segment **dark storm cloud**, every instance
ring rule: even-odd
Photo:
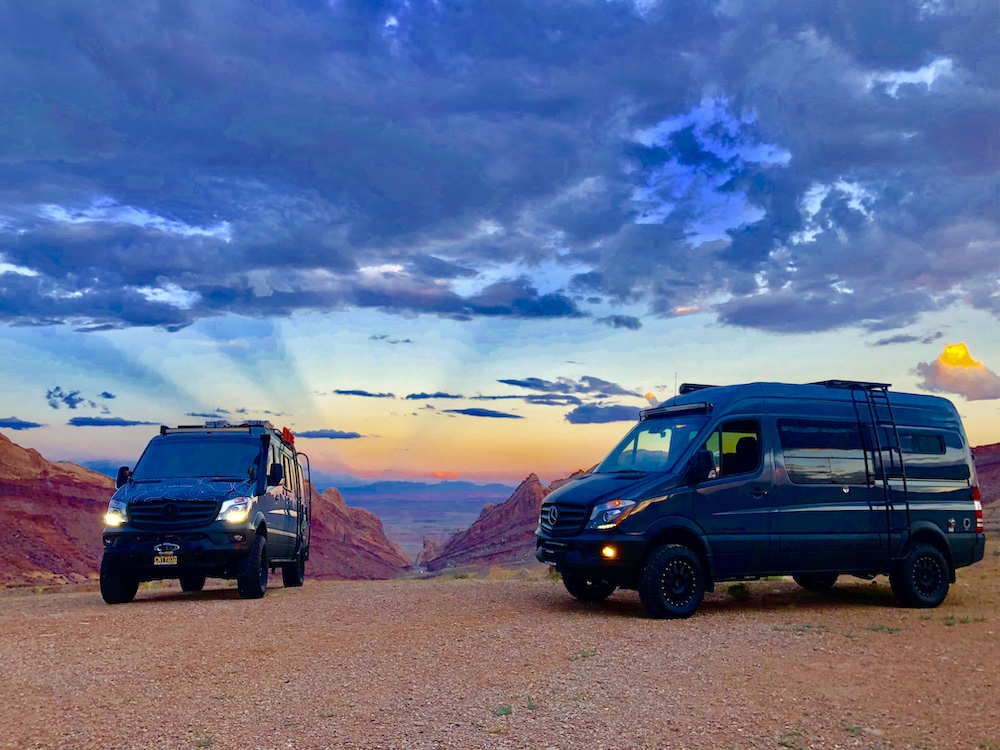
[[[516,0],[500,4],[320,2],[127,4],[13,0],[0,9],[3,137],[0,141],[0,324],[68,324],[85,332],[144,325],[179,330],[195,320],[230,312],[256,317],[360,307],[465,320],[481,317],[554,318],[589,316],[616,329],[637,330],[642,312],[666,316],[694,307],[714,311],[724,324],[781,332],[810,332],[845,327],[892,331],[958,300],[998,315],[1000,73],[994,36],[1000,17],[998,4],[904,1],[759,3],[563,3]],[[596,316],[588,306],[627,303],[636,314]],[[544,277],[553,266],[565,269],[565,285]]]
[[[369,336],[369,340],[384,341],[389,344],[412,344],[415,342],[409,338],[401,339],[395,339],[386,334],[376,335],[374,334]]]
[[[329,439],[358,439],[363,437],[360,433],[354,432],[326,429],[324,430],[316,430],[300,432],[296,433],[296,436],[302,438]]]
[[[596,321],[617,329],[639,330],[642,326],[641,321],[636,316],[616,315],[612,315],[604,317],[597,318]]]
[[[522,416],[508,413],[500,412],[492,410],[479,408],[468,408],[464,409],[456,409],[442,410],[442,413],[462,414],[462,415],[485,418],[514,419],[522,419]]]
[[[443,392],[426,393],[425,392],[408,394],[405,398],[405,400],[418,400],[441,399],[460,399],[464,397],[456,394],[450,394]]]
[[[607,423],[623,421],[637,421],[640,413],[640,408],[618,405],[603,406],[595,404],[585,404],[574,409],[565,416],[566,421],[575,424],[584,424]]]
[[[916,343],[929,344],[944,337],[944,333],[940,331],[925,336],[921,336],[906,334],[900,334],[879,339],[870,345],[876,347],[907,343]]]
[[[81,391],[77,390],[69,391],[65,391],[59,386],[51,389],[46,392],[46,399],[49,406],[53,409],[58,410],[61,406],[65,406],[74,411],[80,404],[84,403],[88,400],[81,396]]]
[[[23,430],[43,427],[43,424],[22,420],[16,417],[12,416],[7,418],[0,418],[0,429],[19,430]]]
[[[66,423],[71,426],[83,427],[87,426],[96,427],[110,427],[129,426],[152,425],[157,424],[153,422],[127,420],[115,417],[104,418],[100,417],[73,417]]]
[[[116,395],[108,391],[104,391],[97,395],[100,398],[108,400],[115,399]]]
[[[501,383],[531,390],[539,391],[550,394],[586,394],[599,397],[606,397],[614,395],[629,396],[636,396],[641,395],[617,384],[592,376],[582,376],[578,382],[569,378],[559,377],[555,382],[533,377],[524,379],[503,379],[496,381]]]
[[[332,394],[337,395],[362,397],[371,398],[395,398],[395,395],[391,393],[376,393],[363,390],[333,390]]]

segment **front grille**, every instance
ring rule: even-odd
[[[156,499],[131,503],[128,507],[129,520],[134,528],[154,530],[197,528],[213,521],[217,516],[220,504],[214,500],[184,500]]]
[[[540,517],[540,525],[543,530],[553,535],[573,535],[581,530],[587,518],[587,507],[555,503],[547,503],[542,506]],[[552,524],[551,517],[553,508],[556,514],[556,521]]]

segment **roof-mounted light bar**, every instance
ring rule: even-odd
[[[657,416],[673,414],[700,412],[708,413],[712,411],[714,404],[707,402],[697,402],[688,404],[660,406],[640,411],[640,421],[653,416]]]

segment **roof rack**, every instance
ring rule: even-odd
[[[710,384],[682,383],[679,388],[679,395],[683,395],[705,389],[718,387],[718,386]]]
[[[820,385],[833,388],[852,389],[860,388],[865,390],[884,389],[891,387],[891,384],[865,381],[841,380],[834,379],[810,383],[810,385]]]

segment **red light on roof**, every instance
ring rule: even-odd
[[[283,441],[290,444],[294,444],[294,436],[291,431],[287,427],[283,427],[281,435]]]

